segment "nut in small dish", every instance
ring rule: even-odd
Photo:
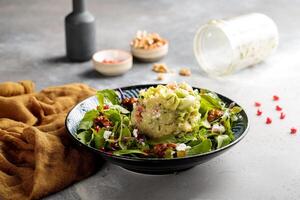
[[[132,55],[129,53],[125,51],[119,50],[102,50],[104,51],[99,51],[94,54],[92,60],[95,69],[103,75],[112,76],[120,75],[126,72],[132,68]]]
[[[159,60],[165,56],[168,52],[168,41],[162,38],[159,34],[155,33],[148,33],[145,31],[138,31],[136,35],[136,36],[131,43],[131,49],[133,56],[142,61],[149,62],[154,62]]]

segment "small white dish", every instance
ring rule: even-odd
[[[154,62],[158,61],[164,57],[168,52],[168,42],[165,42],[167,43],[159,47],[151,49],[147,49],[135,48],[132,46],[131,47],[131,51],[133,56],[138,59],[145,62]]]
[[[132,68],[133,59],[131,54],[125,51],[119,50],[109,49],[111,50],[104,50],[96,52],[93,56],[92,59],[93,64],[95,69],[102,74],[108,76],[115,76],[123,74]]]

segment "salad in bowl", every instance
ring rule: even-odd
[[[216,93],[202,89],[195,89],[186,83],[172,84],[153,86],[140,90],[137,96],[129,98],[123,95],[121,90],[117,91],[108,89],[98,91],[96,95],[98,102],[98,106],[93,109],[86,112],[78,125],[76,132],[77,139],[82,143],[92,148],[113,156],[123,156],[135,158],[163,158],[167,159],[191,157],[220,149],[235,141],[235,136],[232,129],[237,121],[240,121],[243,117],[240,113],[244,110],[233,102],[229,104],[221,99]]]

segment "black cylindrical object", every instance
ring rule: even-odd
[[[96,50],[96,34],[95,19],[91,13],[86,10],[85,0],[73,0],[73,10],[65,19],[65,29],[66,45],[66,49],[67,57],[72,61],[85,61],[90,60],[93,54]]]

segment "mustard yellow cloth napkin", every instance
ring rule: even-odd
[[[72,84],[47,88],[38,93],[34,93],[34,83],[30,81],[22,81],[18,83],[10,82],[0,83],[0,199],[11,199],[15,200],[30,199],[38,199],[51,193],[56,192],[75,182],[80,180],[92,174],[97,168],[97,159],[90,153],[73,145],[65,129],[64,123],[67,112],[77,103],[87,97],[95,94],[95,90],[83,84]]]

